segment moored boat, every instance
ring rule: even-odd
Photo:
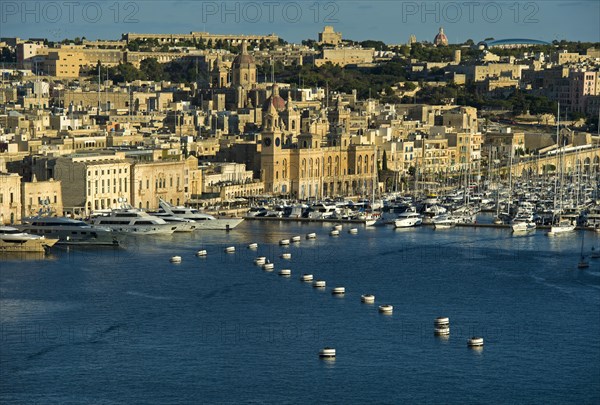
[[[0,252],[44,252],[58,242],[58,238],[47,238],[44,236],[30,234],[13,227],[5,226],[0,226]]]

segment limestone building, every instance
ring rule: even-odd
[[[42,209],[44,210],[49,209],[56,215],[61,216],[63,212],[62,191],[61,182],[52,180],[46,181],[36,181],[35,176],[31,182],[22,182],[21,186],[22,210],[22,217],[33,216],[37,214]]]
[[[115,208],[119,207],[121,201],[129,197],[130,187],[130,164],[120,156],[97,153],[90,153],[86,154],[75,154],[57,158],[54,167],[53,178],[62,182],[64,212],[84,212],[88,214],[95,210]]]
[[[7,224],[14,224],[20,221],[21,217],[21,176],[13,173],[0,173],[0,225]]]
[[[319,33],[318,38],[318,43],[321,44],[333,45],[336,46],[342,42],[342,33],[334,31],[334,27],[330,26],[325,26],[323,31]]]
[[[280,113],[283,108],[275,90],[265,105],[263,113],[263,129],[261,133],[261,178],[264,183],[265,192],[277,195],[287,195],[301,199],[318,198],[328,196],[368,194],[372,189],[377,168],[377,156],[374,146],[351,144],[349,135],[341,131],[329,134],[325,137],[311,133],[302,133],[295,137],[286,139]]]

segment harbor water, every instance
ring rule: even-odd
[[[330,224],[245,221],[232,232],[206,231],[189,234],[127,238],[121,248],[54,248],[48,256],[11,256],[0,259],[0,402],[4,404],[93,404],[306,403],[583,404],[600,402],[600,259],[590,259],[589,269],[577,270],[581,246],[581,232],[549,237],[544,230],[518,236],[505,229],[481,228],[431,229],[365,228],[359,225],[357,234],[349,234],[347,224],[337,237],[329,236]],[[449,317],[450,335],[434,336],[435,317]],[[276,264],[273,272],[266,272],[252,262],[257,256],[265,256]],[[304,272],[328,283],[322,291],[299,279]],[[474,335],[485,339],[482,349],[468,349],[467,340]],[[599,245],[597,233],[586,233],[584,250]],[[336,359],[322,360],[318,355],[324,347],[336,348]],[[301,234],[302,242],[282,248],[278,241]],[[393,313],[386,315],[377,310],[380,304],[393,304]],[[374,294],[374,304],[361,303],[362,294]],[[345,295],[331,295],[332,287],[345,287]],[[279,269],[291,269],[291,277],[278,276]],[[182,257],[181,264],[169,263],[174,254]],[[316,241],[303,238],[309,231],[317,234]],[[198,249],[207,249],[207,257],[196,257]],[[280,259],[282,252],[291,252],[291,260]],[[252,242],[258,243],[257,251],[246,247]],[[235,246],[235,253],[224,253],[228,246]]]

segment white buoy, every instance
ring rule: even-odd
[[[473,337],[469,339],[467,343],[469,347],[473,347],[475,348],[482,347],[484,344],[484,339],[481,337]]]
[[[358,228],[352,228],[348,230],[348,233],[351,234],[358,234]]]
[[[289,269],[281,269],[278,274],[281,276],[287,276],[287,277],[291,276],[291,270]]]
[[[279,245],[284,246],[286,246],[290,244],[290,240],[288,239],[283,239],[279,241]]]
[[[304,282],[309,282],[313,281],[313,275],[311,274],[303,274],[301,277],[301,281]]]
[[[272,271],[274,268],[274,264],[272,263],[266,263],[262,265],[263,270],[268,271]]]
[[[170,258],[170,262],[173,263],[181,263],[182,261],[182,260],[181,256],[173,256]]]
[[[332,358],[336,357],[336,350],[333,348],[329,347],[325,347],[319,351],[319,357],[324,358]]]
[[[334,287],[332,290],[332,294],[335,295],[344,295],[345,293],[345,288],[343,287]]]
[[[292,237],[291,241],[294,243],[299,243],[301,240],[301,236],[295,236],[293,237]]]
[[[248,245],[248,248],[251,249],[257,249],[258,247],[258,243],[252,243]]]
[[[450,332],[450,327],[449,318],[445,317],[439,317],[434,320],[434,334],[439,335],[448,335]]]
[[[333,230],[341,231],[343,227],[341,224],[337,224],[333,226],[332,229]]]
[[[334,230],[336,229],[332,230],[331,230],[329,234],[331,235],[329,236],[339,236],[340,233],[339,230]]]
[[[261,266],[265,264],[266,262],[266,257],[258,257],[254,259],[254,263]]]
[[[306,239],[310,240],[312,239],[316,239],[317,236],[316,233],[309,233],[306,235]]]
[[[313,282],[313,287],[318,288],[325,288],[326,286],[326,281],[322,280],[317,280]]]
[[[198,250],[196,254],[196,256],[203,257],[207,256],[207,251],[205,250]]]
[[[384,304],[386,305],[381,305],[378,307],[379,311],[380,312],[386,314],[391,314],[393,311],[393,306],[388,304]]]
[[[226,253],[235,253],[235,247],[231,246],[230,247],[226,247],[225,250]]]
[[[375,301],[375,296],[371,294],[365,294],[361,295],[361,302],[366,303],[374,303]]]
[[[291,253],[282,253],[280,257],[283,259],[287,259],[287,260],[291,259]]]

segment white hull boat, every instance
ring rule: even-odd
[[[44,252],[58,242],[58,238],[52,239],[48,239],[43,236],[29,234],[13,227],[0,226],[0,253],[17,252]]]

